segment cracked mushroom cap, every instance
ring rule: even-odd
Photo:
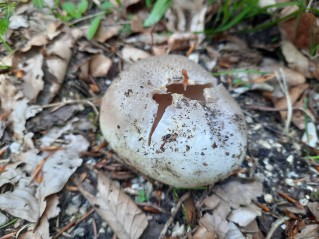
[[[241,163],[246,152],[247,138],[246,127],[243,114],[239,106],[224,87],[217,84],[217,80],[200,66],[192,61],[182,56],[172,55],[151,57],[133,64],[128,70],[123,71],[108,89],[102,100],[100,122],[101,129],[106,139],[112,147],[125,162],[146,175],[159,181],[174,186],[187,188],[211,184],[229,175]]]

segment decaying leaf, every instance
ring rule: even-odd
[[[310,70],[309,65],[309,59],[300,52],[293,44],[288,41],[282,41],[281,48],[283,54],[290,68],[295,70],[307,77],[311,77],[311,75],[309,71]]]
[[[261,210],[254,205],[252,201],[262,194],[262,183],[258,180],[242,180],[234,178],[226,181],[219,186],[215,186],[213,190],[213,194],[205,199],[203,202],[204,208],[212,210],[212,214],[206,213],[199,221],[200,226],[205,227],[207,231],[215,232],[218,236],[218,238],[225,238],[226,234],[230,233],[231,236],[233,232],[229,232],[229,221],[232,221],[242,226],[245,226],[252,222],[257,216],[261,215]]]
[[[302,84],[291,88],[289,91],[289,95],[292,105],[296,104],[295,103],[298,99],[309,86],[308,84]],[[283,97],[283,98],[279,100],[274,102],[275,107],[279,109],[284,109],[288,107],[286,97]],[[288,111],[280,111],[280,114],[282,119],[286,119],[288,113],[286,112]]]
[[[319,202],[309,202],[307,205],[308,208],[311,212],[316,218],[319,222]]]
[[[96,77],[101,77],[106,76],[110,68],[111,68],[112,62],[109,58],[102,54],[99,54],[95,55],[83,64],[81,65],[80,70],[81,68],[80,78],[86,80],[88,80],[89,76]]]
[[[14,133],[14,137],[18,142],[22,142],[26,140],[25,129],[25,124],[27,119],[28,103],[28,99],[24,98],[22,92],[17,89],[8,79],[3,76],[5,75],[0,75],[0,99],[1,107],[5,112],[11,112],[8,117],[8,121],[12,123],[12,129]]]
[[[96,195],[93,195],[83,189],[82,185],[78,185],[81,192],[84,196],[91,204],[95,209],[98,214],[110,225],[117,237],[121,239],[135,239],[139,238],[147,226],[148,222],[146,216],[137,206],[131,199],[131,198],[121,191],[119,187],[114,184],[109,178],[102,173],[99,173],[98,186]]]
[[[315,224],[310,224],[312,225],[307,225],[300,230],[294,237],[296,239],[317,239],[319,236],[319,225]]]
[[[7,168],[5,172],[0,174],[0,180],[3,175],[4,177],[4,181],[13,184],[14,190],[0,195],[0,208],[5,211],[20,218],[22,218],[31,222],[37,222],[43,214],[46,218],[56,214],[55,207],[51,205],[49,209],[47,206],[48,201],[48,196],[59,192],[64,186],[77,167],[81,165],[82,160],[79,156],[80,152],[87,150],[89,143],[82,135],[65,135],[65,140],[67,143],[64,148],[50,155],[46,154],[38,155],[36,150],[30,150],[15,156],[17,157],[12,160],[17,162],[12,165],[7,165]],[[36,169],[37,165],[46,157],[48,157],[41,170],[43,177],[39,184],[34,183],[32,177],[26,175],[32,175]],[[17,181],[7,179],[10,175],[17,178]],[[45,214],[46,209],[50,211]]]
[[[76,29],[72,31],[70,30],[66,32],[60,34],[59,37],[52,40],[47,47],[46,52],[46,56],[45,60],[47,68],[45,81],[46,83],[42,92],[40,101],[45,104],[49,103],[57,94],[64,80],[67,68],[72,55],[72,48],[77,40],[81,35],[81,31]]]
[[[3,194],[0,194],[0,206],[1,210],[3,210],[14,216],[24,219],[30,222],[35,222],[39,219],[40,215],[40,210],[37,199],[34,195],[34,188],[27,187],[21,186],[22,187],[16,189],[12,192],[7,192]]]
[[[136,61],[150,57],[150,54],[144,51],[133,47],[127,46],[125,46],[122,50],[122,56],[125,61],[130,62],[136,62]]]

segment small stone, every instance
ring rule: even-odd
[[[263,140],[259,140],[258,143],[259,144],[263,146],[264,148],[271,149],[271,145],[267,142]]]
[[[288,163],[292,164],[294,159],[293,155],[289,155],[286,160]]]
[[[270,164],[268,164],[265,166],[266,170],[271,171],[273,170],[273,166]]]
[[[265,202],[268,203],[272,203],[273,201],[273,196],[270,194],[265,194],[264,197]]]
[[[182,225],[179,224],[179,222],[177,222],[172,230],[172,237],[176,237],[183,236],[185,232],[185,228],[184,224]]]
[[[285,180],[285,183],[290,186],[295,186],[295,184],[293,180],[294,179],[289,179],[289,178]]]
[[[306,206],[308,203],[309,201],[307,200],[309,199],[303,198],[299,200],[299,202],[301,205]]]

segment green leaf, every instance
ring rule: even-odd
[[[32,0],[33,4],[38,8],[43,8],[44,4],[44,0]]]
[[[151,6],[153,1],[151,0],[145,0],[146,5],[149,9]]]
[[[153,7],[153,8],[150,14],[147,18],[144,23],[144,27],[149,27],[157,23],[164,15],[167,10],[170,6],[172,2],[172,0],[157,0]]]
[[[9,27],[9,19],[5,18],[1,18],[3,19],[0,19],[0,36],[3,36],[7,31]]]
[[[106,1],[102,3],[100,7],[100,9],[106,11],[111,9],[115,6],[111,3],[112,2]]]
[[[103,16],[96,16],[93,20],[90,26],[87,34],[87,38],[88,40],[92,40],[94,37],[97,31],[100,24],[101,18]]]
[[[76,8],[75,4],[74,4],[71,2],[64,2],[62,5],[62,9],[68,14],[72,16],[76,11]]]
[[[82,0],[77,6],[78,11],[81,15],[87,10],[88,6],[88,1],[86,0]]]

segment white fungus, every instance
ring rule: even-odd
[[[175,55],[151,57],[131,65],[128,70],[123,71],[111,85],[102,100],[100,122],[102,132],[110,145],[125,162],[146,175],[161,182],[178,187],[192,187],[211,184],[230,174],[242,161],[246,153],[247,137],[246,126],[241,109],[228,92],[222,85],[217,85],[217,80],[200,66],[187,58]]]

